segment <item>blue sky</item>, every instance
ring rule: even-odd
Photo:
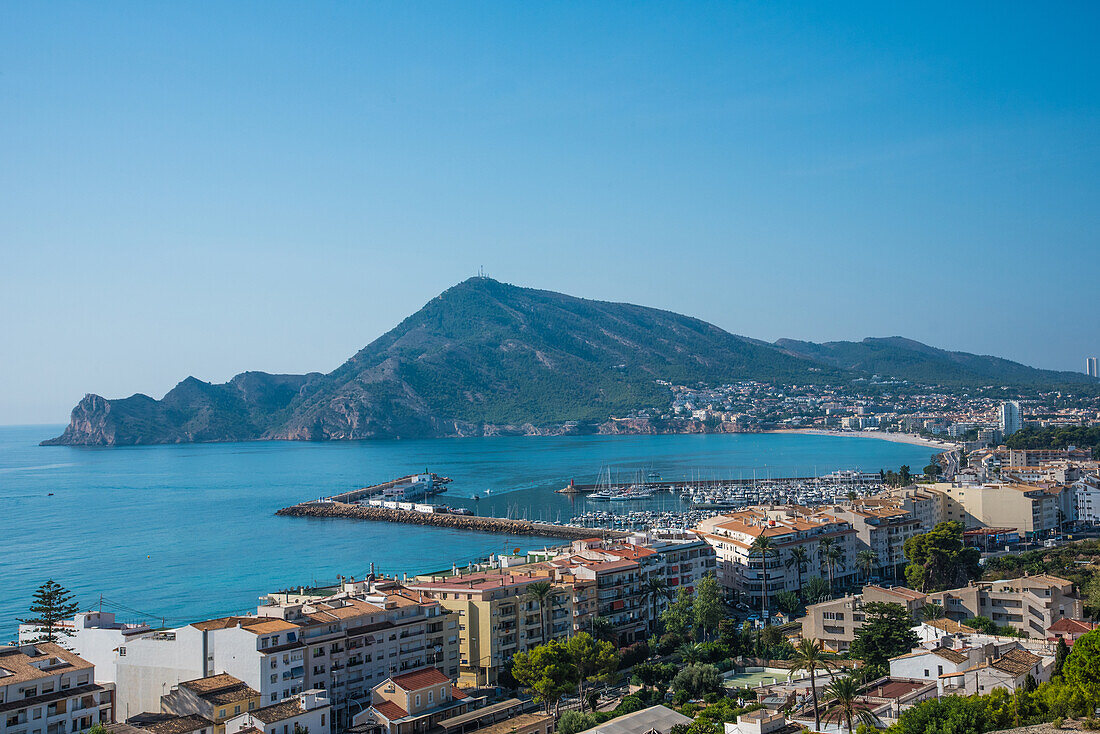
[[[757,338],[846,339],[899,334],[949,348],[1002,355],[1042,367],[1082,370],[1085,355],[1100,353],[1098,261],[1100,130],[1095,4],[677,3],[48,3],[5,3],[0,19],[0,423],[62,422],[85,391],[116,397],[141,391],[159,397],[187,374],[218,382],[246,369],[288,372],[331,369],[440,291],[484,268],[497,279],[581,295],[669,308]]]

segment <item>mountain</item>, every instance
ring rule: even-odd
[[[714,385],[748,379],[779,384],[843,385],[875,373],[927,384],[986,384],[1009,378],[1030,384],[1070,374],[1044,372],[1003,360],[944,351],[899,338],[820,344],[783,340],[773,344],[728,333],[700,320],[653,308],[589,300],[474,277],[447,290],[329,374],[286,375],[246,372],[223,384],[210,384],[189,376],[158,401],[142,394],[111,400],[89,394],[73,410],[71,422],[62,435],[43,443],[73,445],[113,445],[269,439],[318,440],[529,433],[558,430],[566,422],[598,423],[639,410],[667,408],[672,394],[665,383]]]
[[[819,344],[780,338],[774,345],[788,355],[800,357],[838,369],[890,377],[924,385],[936,385],[952,388],[968,388],[984,386],[1006,386],[1018,388],[1053,388],[1094,387],[1098,381],[1082,373],[1064,372],[1039,369],[1001,358],[939,349],[903,337],[867,338],[859,342],[839,341]]]
[[[100,445],[270,439],[328,440],[391,437],[471,435],[500,432],[528,432],[570,421],[601,421],[639,409],[667,407],[671,393],[656,381],[722,383],[743,379],[832,382],[850,379],[841,371],[780,352],[770,345],[731,334],[701,320],[642,306],[602,302],[504,284],[487,278],[475,278],[453,286],[329,374],[297,376],[245,373],[220,386],[189,377],[158,401],[142,394],[115,401],[90,394],[79,403],[64,434],[46,443]]]

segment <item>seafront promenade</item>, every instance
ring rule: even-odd
[[[344,518],[441,527],[453,529],[526,536],[533,536],[573,540],[598,536],[607,538],[626,537],[626,533],[619,531],[589,529],[512,519],[440,513],[425,513],[407,510],[324,501],[303,503],[280,509],[275,514],[281,516],[325,518]]]

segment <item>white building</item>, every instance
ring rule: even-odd
[[[1076,517],[1079,522],[1094,525],[1100,524],[1100,476],[1086,476],[1074,483],[1073,487],[1076,509]]]
[[[64,646],[95,666],[95,680],[102,683],[116,682],[116,650],[130,639],[151,631],[150,626],[143,624],[126,624],[117,622],[115,614],[110,612],[95,611],[76,614],[72,620],[63,620],[59,626],[70,634],[64,640]],[[34,640],[39,633],[33,625],[21,624],[18,631],[20,644],[27,644]]]
[[[116,651],[116,670],[118,689],[118,713],[124,719],[139,713],[160,711],[162,697],[183,682],[224,673],[234,676],[260,693],[264,704],[273,703],[301,692],[304,680],[303,651],[297,638],[298,626],[280,619],[260,617],[226,617],[196,623],[172,630],[159,630],[130,639]]]
[[[999,409],[999,419],[1002,435],[1006,437],[1021,429],[1022,425],[1022,420],[1020,410],[1019,403],[1015,401],[1009,401],[1002,404]]]
[[[53,642],[15,646],[0,647],[0,734],[68,734],[87,730],[97,723],[109,723],[114,720],[112,686],[95,684],[94,665]]]
[[[328,734],[331,730],[331,705],[324,691],[313,689],[271,705],[233,717],[225,722],[225,734],[235,734],[243,730],[253,728],[267,734],[293,734],[297,728],[308,730],[310,734]]]

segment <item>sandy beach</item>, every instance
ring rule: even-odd
[[[806,428],[802,429],[786,429],[767,431],[767,433],[792,433],[876,439],[916,445],[926,446],[937,451],[945,451],[957,448],[956,444],[944,441],[929,439],[915,434],[903,433],[891,433],[879,431],[838,431],[822,429]]]

